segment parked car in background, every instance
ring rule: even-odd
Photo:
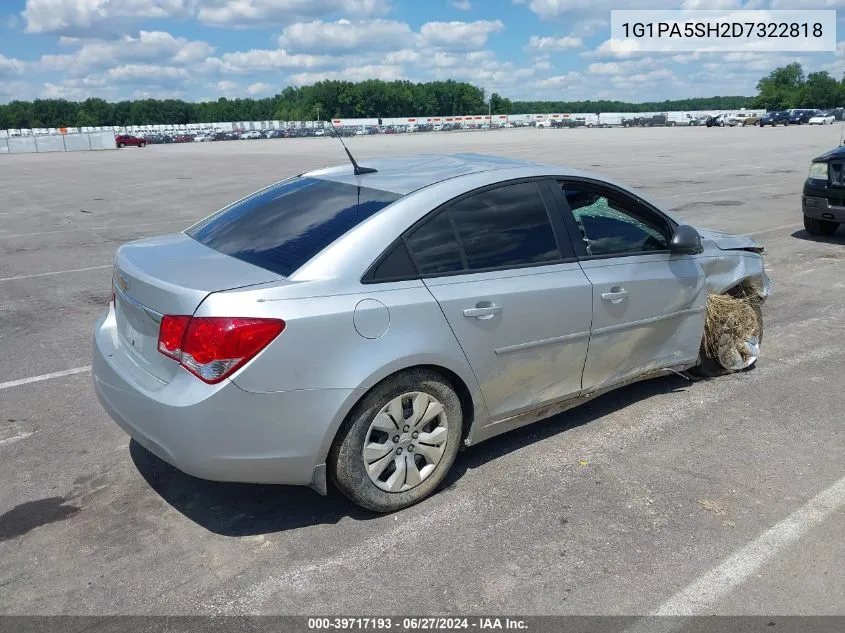
[[[732,115],[726,116],[726,124],[732,127],[742,126],[750,124],[755,124],[760,119],[747,112],[740,112]],[[754,123],[746,123],[748,119],[754,120]]]
[[[760,120],[760,116],[756,115],[750,115],[743,118],[742,125],[743,127],[748,126],[757,126]]]
[[[761,117],[758,124],[761,127],[770,126],[774,127],[778,125],[789,125],[790,114],[786,111],[776,111],[774,112],[768,112]]]
[[[654,114],[656,115],[644,116],[639,116],[623,119],[622,124],[623,127],[649,127],[670,126],[674,126],[675,122],[668,119],[667,115],[663,114]]]
[[[830,236],[836,231],[840,224],[845,223],[845,146],[841,146],[813,159],[810,165],[808,176],[803,186],[802,209],[805,229],[812,235]]]
[[[790,113],[789,122],[790,125],[796,125],[807,124],[811,118],[820,114],[819,110],[796,109]]]
[[[724,114],[710,115],[705,121],[705,126],[709,128],[710,127],[724,127],[726,124],[726,115]]]
[[[115,142],[118,148],[131,147],[145,148],[148,143],[147,139],[138,137],[131,135],[117,135],[115,138]]]
[[[810,125],[827,125],[835,123],[835,115],[828,113],[820,113],[811,117],[810,117],[807,123]]]
[[[464,154],[367,159],[372,172],[356,175],[348,164],[294,176],[238,201],[180,233],[127,243],[116,251],[112,302],[94,326],[93,366],[94,389],[107,412],[140,445],[188,474],[211,480],[310,485],[325,495],[329,481],[360,506],[379,512],[396,511],[426,498],[441,486],[461,449],[561,412],[614,388],[688,369],[714,376],[747,368],[756,363],[763,324],[761,306],[770,292],[759,243],[750,238],[694,229],[643,196],[595,174],[499,157]],[[708,293],[754,297],[750,333],[729,347],[738,357],[711,356],[703,344]]]
[[[239,138],[242,140],[252,140],[265,138],[261,131],[253,130],[251,131],[246,131],[240,134]]]

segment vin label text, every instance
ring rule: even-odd
[[[836,51],[836,10],[611,10],[611,50],[621,53],[686,51],[691,52],[831,52]]]

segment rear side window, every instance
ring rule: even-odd
[[[270,187],[234,204],[189,230],[187,234],[202,244],[220,252],[284,276],[289,276],[326,247],[369,217],[400,198],[400,194],[342,183],[312,178],[297,178]]]
[[[460,271],[464,269],[461,253],[452,224],[446,212],[438,214],[414,231],[406,240],[408,247],[421,274],[426,275],[446,274]]]

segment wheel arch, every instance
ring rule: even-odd
[[[754,297],[762,303],[766,299],[767,295],[764,281],[760,275],[749,275],[740,280],[729,287],[721,291],[721,294],[729,295],[736,298],[750,297]]]
[[[338,439],[339,432],[343,424],[355,410],[356,406],[370,393],[385,381],[397,374],[420,369],[424,369],[438,374],[457,392],[462,408],[463,418],[462,438],[465,439],[473,425],[486,419],[487,411],[475,378],[468,365],[464,368],[455,366],[453,362],[439,357],[418,357],[399,360],[382,368],[367,378],[358,389],[352,391],[329,428],[324,439],[317,462],[321,465],[325,463],[332,448]]]

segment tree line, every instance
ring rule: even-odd
[[[439,115],[518,114],[565,112],[629,112],[707,110],[729,110],[743,108],[785,109],[792,107],[833,107],[845,103],[845,79],[838,81],[825,71],[805,75],[799,63],[793,63],[775,70],[758,82],[756,97],[726,96],[638,103],[615,101],[513,101],[494,92],[488,99],[483,89],[466,82],[448,81],[426,82],[367,80],[359,83],[329,80],[302,87],[286,87],[275,96],[262,99],[219,99],[215,101],[189,102],[174,99],[109,102],[96,97],[78,103],[61,99],[40,99],[32,101],[13,101],[0,107],[0,129],[202,123],[269,120],[295,121],[334,118],[379,118]]]
[[[758,93],[753,102],[755,107],[771,110],[782,110],[792,108],[831,108],[845,105],[845,75],[839,82],[826,71],[813,72],[805,75],[801,63],[794,62],[783,67],[779,67],[758,82],[757,87]]]

